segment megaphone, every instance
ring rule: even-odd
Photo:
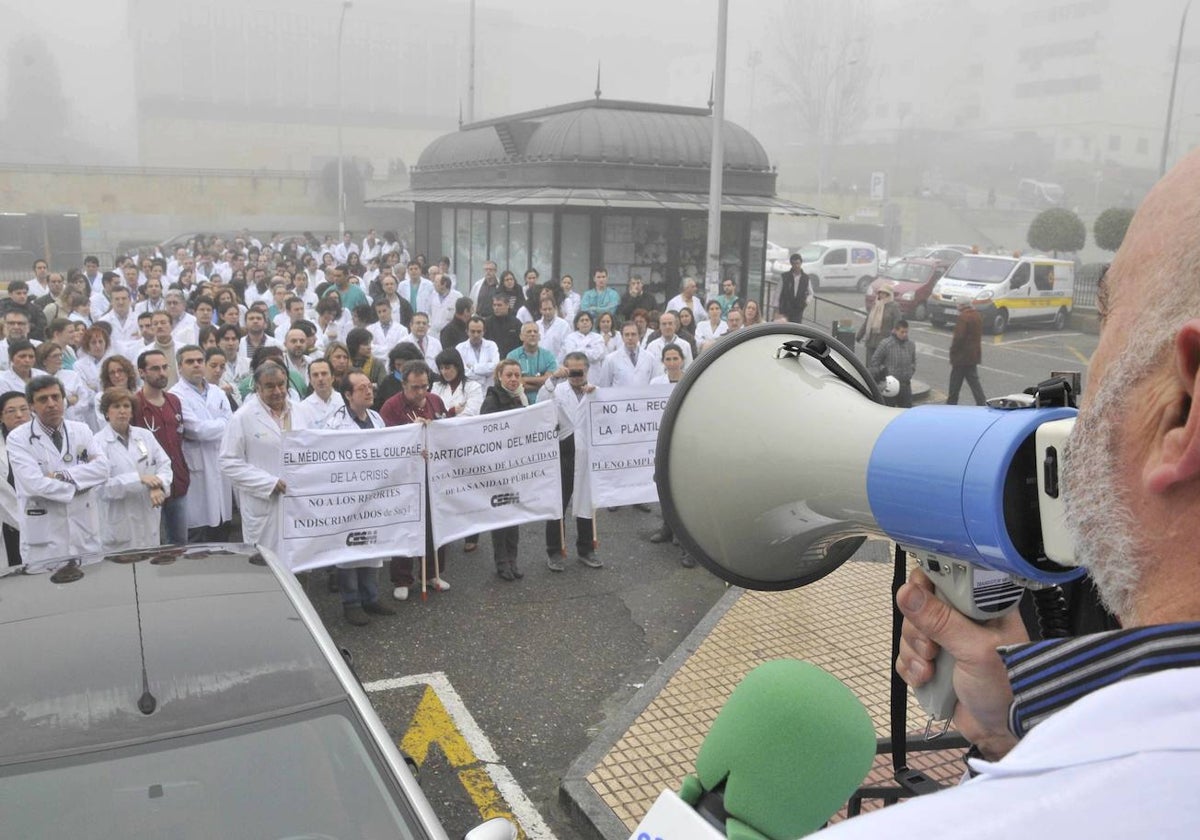
[[[1017,607],[1025,584],[1056,585],[1081,577],[1085,571],[1074,566],[1057,491],[1057,459],[1076,412],[1070,408],[999,408],[938,405],[906,409],[887,408],[867,369],[843,344],[816,330],[799,324],[774,323],[747,328],[722,340],[697,358],[674,389],[660,425],[656,456],[656,481],[664,517],[685,550],[715,574],[733,584],[756,590],[788,590],[818,580],[840,566],[870,537],[889,537],[913,555],[935,582],[939,596],[978,621]],[[955,701],[949,682],[950,668],[938,665],[938,679],[917,696],[934,719],[949,720]],[[724,443],[731,434],[739,438],[736,447]],[[1057,547],[1056,557],[1047,556],[1046,544]]]

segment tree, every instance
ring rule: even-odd
[[[865,101],[872,72],[870,44],[872,19],[863,0],[829,3],[822,0],[795,0],[784,5],[781,23],[777,31],[778,47],[776,51],[784,71],[774,74],[773,82],[786,100],[789,113],[797,123],[795,127],[814,142],[818,149],[818,188],[823,185],[825,178],[825,152],[827,147],[838,145],[858,127],[866,113]]]
[[[1093,226],[1094,239],[1097,246],[1108,251],[1116,251],[1121,245],[1134,213],[1132,209],[1120,207],[1112,207],[1102,212],[1096,219]]]
[[[1056,256],[1059,251],[1075,252],[1082,249],[1086,241],[1086,226],[1077,214],[1065,208],[1055,207],[1046,210],[1036,216],[1030,224],[1027,239],[1030,246],[1041,251],[1050,251]]]

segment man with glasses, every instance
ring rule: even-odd
[[[245,402],[229,423],[222,441],[219,459],[222,474],[232,483],[237,492],[242,518],[242,538],[244,542],[261,545],[279,554],[282,542],[283,496],[288,489],[283,477],[283,436],[286,432],[307,427],[304,412],[293,412],[288,398],[288,372],[276,360],[266,360],[253,373],[254,389],[258,399]]]
[[[232,502],[231,489],[221,476],[219,462],[220,444],[233,412],[223,389],[209,384],[205,376],[205,353],[198,345],[186,345],[176,354],[181,379],[169,390],[181,403],[183,422],[183,451],[191,472],[191,486],[186,505],[189,542],[221,541],[227,538],[226,524],[232,520]]]
[[[4,313],[5,338],[0,340],[0,371],[9,370],[9,345],[13,342],[28,340],[35,348],[42,342],[29,339],[29,318],[25,313],[15,310]]]
[[[402,391],[389,398],[381,407],[380,414],[388,427],[416,423],[427,424],[448,415],[440,397],[430,393],[430,368],[422,361],[413,360],[404,364],[401,370]],[[440,575],[445,570],[446,556],[445,547],[434,550],[431,518],[429,514],[427,483],[426,492],[427,507],[426,516],[426,553],[424,558],[425,578],[435,591],[448,591],[450,586]],[[406,600],[415,581],[413,570],[415,557],[395,557],[390,564],[390,577],[394,587],[393,596],[396,600]],[[438,558],[436,567],[432,562],[434,557]]]

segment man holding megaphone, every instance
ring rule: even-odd
[[[830,837],[1194,837],[1200,835],[1200,799],[1193,788],[1200,775],[1200,446],[1200,409],[1195,404],[1200,378],[1200,153],[1191,153],[1158,183],[1138,210],[1100,290],[1101,339],[1091,361],[1088,394],[1063,452],[1062,492],[1075,555],[1090,572],[1106,606],[1119,618],[1124,630],[1030,644],[1015,613],[980,625],[933,596],[930,578],[916,571],[897,596],[906,621],[896,670],[914,687],[938,678],[934,659],[942,649],[953,656],[952,682],[958,701],[953,722],[976,746],[969,783],[836,825]]]

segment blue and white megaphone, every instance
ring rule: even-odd
[[[826,575],[855,553],[868,537],[889,537],[913,555],[933,580],[941,597],[977,621],[997,616],[1017,607],[1024,587],[1060,584],[1079,578],[1059,498],[1057,465],[1076,412],[1071,408],[927,406],[904,410],[881,406],[880,391],[860,361],[845,346],[818,331],[801,325],[776,323],[750,328],[722,340],[698,358],[675,388],[660,426],[656,458],[656,479],[665,518],[686,550],[720,578],[749,589],[778,590],[800,587]],[[918,698],[933,720],[949,720],[956,702],[950,682],[951,668],[939,665],[936,679],[918,691]]]

